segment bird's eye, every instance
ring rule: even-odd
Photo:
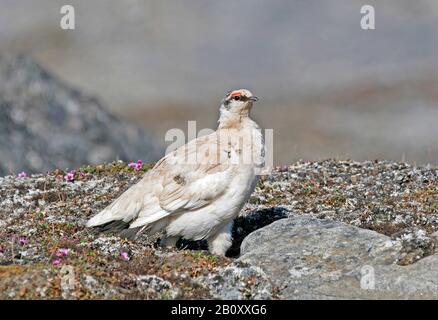
[[[238,101],[242,98],[240,96],[236,96],[235,95],[234,100]]]

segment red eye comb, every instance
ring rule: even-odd
[[[236,92],[232,92],[231,95],[231,97],[240,96],[241,96],[241,92],[237,91]]]

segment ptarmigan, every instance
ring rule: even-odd
[[[257,172],[264,164],[264,142],[261,129],[249,116],[254,101],[258,100],[249,90],[239,89],[228,93],[221,103],[218,128],[215,132],[190,141],[164,157],[136,184],[126,191],[110,205],[88,221],[87,227],[98,227],[102,231],[112,231],[120,233],[122,237],[133,239],[142,232],[152,233],[165,232],[161,245],[174,246],[179,238],[194,240],[206,239],[211,253],[223,256],[232,244],[231,232],[233,220],[238,214],[254,189],[257,181]]]

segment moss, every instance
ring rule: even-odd
[[[428,206],[427,205],[425,209],[426,213],[433,214],[438,213],[438,203],[433,203],[435,204],[432,204]]]
[[[372,230],[385,235],[390,236],[397,234],[401,232],[406,228],[406,224],[400,223],[396,224],[392,222],[372,222],[367,224],[366,225],[365,223],[363,227],[367,229]]]
[[[9,277],[21,274],[27,270],[27,268],[23,266],[17,265],[10,265],[6,266],[0,266],[0,278],[5,277]]]
[[[347,198],[341,192],[335,192],[334,194],[327,197],[323,202],[324,204],[337,208],[337,207],[341,207],[346,204]]]
[[[75,170],[75,180],[82,180],[87,178],[87,176],[81,175],[81,173],[93,175],[95,174],[102,175],[112,175],[120,173],[131,173],[137,175],[141,175],[150,170],[154,165],[154,163],[144,163],[141,170],[137,170],[129,166],[128,163],[120,161],[114,161],[108,164],[106,163],[92,166],[92,165],[81,166],[78,170]]]

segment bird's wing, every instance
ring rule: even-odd
[[[235,173],[235,166],[230,163],[228,147],[222,146],[218,135],[214,133],[191,141],[165,157],[153,168],[153,176],[157,177],[150,182],[157,181],[161,184],[156,195],[158,201],[154,201],[149,205],[145,203],[136,220],[132,223],[130,227],[134,227],[143,226],[149,223],[170,215],[182,212],[195,210],[206,206],[212,203],[226,191],[230,184]]]

